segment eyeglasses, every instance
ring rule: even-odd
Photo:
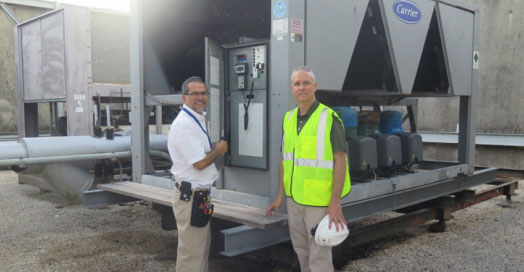
[[[203,97],[207,97],[209,96],[209,92],[195,92],[191,93],[185,94],[189,96],[193,96],[197,97],[199,96]]]

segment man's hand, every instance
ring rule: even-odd
[[[268,216],[272,215],[273,210],[274,212],[274,214],[278,214],[279,207],[281,206],[282,199],[281,197],[277,197],[269,206],[266,211],[266,216]]]
[[[336,227],[336,231],[339,232],[339,224],[342,230],[346,225],[346,221],[342,212],[340,201],[340,197],[343,189],[346,171],[346,154],[344,150],[342,150],[335,153],[334,152],[334,156],[333,189],[332,197],[328,208],[326,212],[329,216],[330,219],[328,227],[330,230],[332,222],[334,222]]]
[[[332,201],[329,206],[326,212],[329,216],[329,222],[328,229],[331,229],[331,225],[334,221],[336,228],[337,233],[339,230],[339,224],[341,230],[345,228],[346,226],[346,221],[342,212],[340,201]]]
[[[228,146],[226,141],[218,141],[220,142],[216,142],[215,146],[215,150],[220,154],[218,155],[222,155],[227,152],[228,148]]]
[[[268,216],[272,215],[274,210],[274,214],[278,214],[278,211],[284,197],[284,193],[283,174],[284,171],[283,166],[283,157],[281,156],[280,164],[279,169],[279,178],[278,193],[276,198],[268,207],[266,211],[266,216]]]

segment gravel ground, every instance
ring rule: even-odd
[[[32,186],[18,184],[16,174],[4,170],[0,175],[0,271],[172,271],[176,260],[176,231],[163,231],[160,227],[160,217],[147,202],[137,202],[125,205],[115,205],[101,209],[87,209],[54,193],[44,193]],[[520,181],[520,188],[510,205],[503,196],[455,213],[455,219],[448,221],[446,233],[429,233],[426,226],[415,227],[398,235],[350,250],[339,271],[524,271],[524,182]],[[290,271],[289,266],[273,261],[269,261],[255,253],[232,258],[223,257],[213,253],[210,259],[210,271]]]
[[[359,249],[354,249],[349,254],[348,262],[341,271],[524,271],[524,181],[520,180],[517,195],[512,197],[511,203],[506,201],[505,196],[501,196],[453,213],[454,219],[447,221],[447,230],[442,233],[434,233],[428,232],[428,225],[436,221],[429,222],[425,225],[410,229],[400,234],[385,240],[374,242]],[[490,186],[479,186],[479,190]]]

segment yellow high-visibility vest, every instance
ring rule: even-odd
[[[334,162],[333,153],[330,137],[333,123],[333,115],[340,119],[335,112],[323,104],[319,103],[319,105],[309,118],[301,130],[300,134],[297,133],[297,122],[298,108],[293,109],[285,114],[283,125],[283,129],[284,133],[282,145],[283,155],[283,165],[284,171],[283,180],[286,195],[293,198],[296,203],[309,206],[329,206],[332,194]],[[346,169],[344,185],[341,196],[341,198],[345,197],[351,191],[351,186],[349,174],[349,168],[346,161]]]

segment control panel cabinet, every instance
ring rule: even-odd
[[[267,142],[268,134],[267,110],[268,82],[268,65],[267,61],[268,47],[267,42],[251,42],[225,46],[227,61],[226,73],[227,78],[225,91],[226,97],[226,130],[228,140],[231,144],[230,151],[226,157],[225,162],[227,166],[267,169],[268,165],[268,146]]]

